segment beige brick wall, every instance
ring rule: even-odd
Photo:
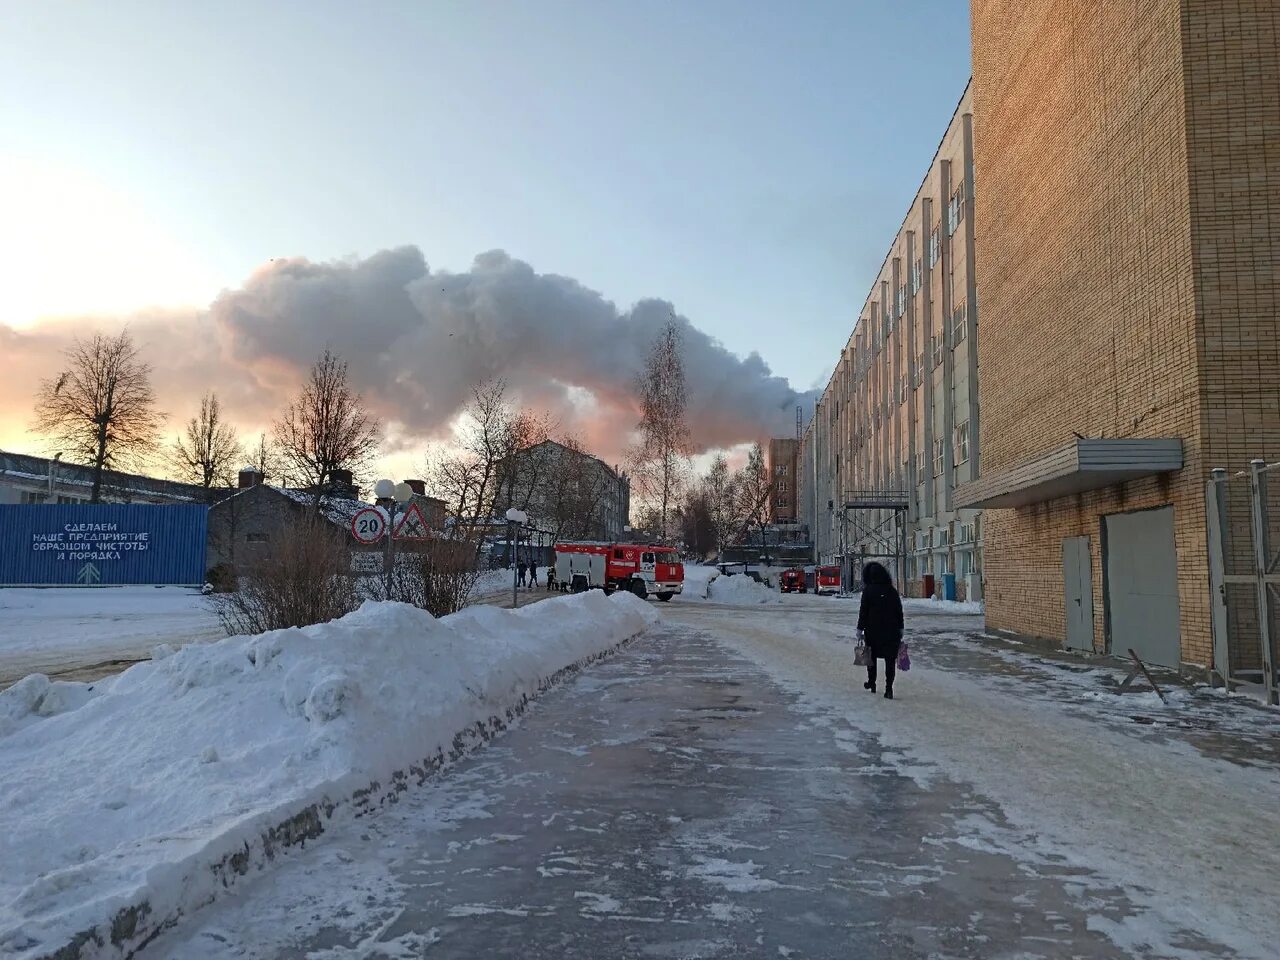
[[[1252,456],[1280,461],[1280,297],[1276,288],[1280,267],[1280,3],[1275,0],[1185,0],[1181,6],[1192,222],[1191,237],[1197,281],[1195,306],[1199,330],[1201,414],[1207,465],[1239,470]]]
[[[1178,0],[1131,0],[1109,4],[1080,0],[974,0],[973,16],[977,189],[977,262],[981,307],[981,441],[983,473],[999,471],[1071,440],[1074,431],[1088,437],[1182,437],[1187,468],[1169,478],[1152,479],[1019,510],[986,512],[987,619],[990,626],[1061,639],[1065,635],[1061,540],[1067,536],[1090,535],[1093,555],[1095,645],[1104,645],[1101,527],[1104,513],[1173,504],[1184,659],[1207,663],[1210,648],[1205,563],[1197,329],[1184,111],[1181,12]]]

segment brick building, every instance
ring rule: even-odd
[[[982,302],[981,472],[956,495],[959,506],[984,507],[987,624],[1092,650],[1136,650],[1157,664],[1206,666],[1212,656],[1203,485],[1212,466],[1240,469],[1252,456],[1280,460],[1280,309],[1275,288],[1280,230],[1280,41],[1275,3],[1240,0],[1132,0],[1123,4],[1073,0],[973,0],[973,106],[977,116],[975,216]]]
[[[800,513],[815,538],[818,562],[846,562],[846,576],[857,576],[857,565],[876,556],[897,572],[908,592],[919,596],[925,577],[932,577],[939,592],[953,584],[958,597],[979,595],[982,554],[979,512],[959,508],[954,496],[957,485],[976,477],[978,404],[977,303],[974,268],[974,128],[970,91],[966,89],[888,252],[802,439],[800,454]]]
[[[773,438],[768,443],[768,468],[772,482],[769,507],[769,522],[775,524],[793,524],[797,522],[798,495],[796,485],[799,441],[791,438]]]

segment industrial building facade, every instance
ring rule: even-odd
[[[800,511],[814,538],[818,563],[842,562],[847,578],[856,577],[861,563],[876,558],[896,570],[908,593],[976,599],[982,590],[983,534],[980,512],[958,506],[955,489],[976,477],[979,463],[978,332],[974,216],[974,129],[970,90],[966,90],[881,268],[802,439],[800,455]]]
[[[769,522],[775,524],[795,524],[798,518],[797,479],[799,442],[790,438],[774,438],[769,441],[767,466],[770,473],[771,483],[769,509]]]
[[[1207,572],[1205,483],[1212,467],[1241,470],[1251,458],[1280,459],[1280,304],[1277,300],[1280,224],[1280,42],[1275,4],[1230,0],[1137,0],[1116,4],[1066,0],[973,0],[973,105],[980,123],[975,158],[980,184],[975,206],[982,302],[981,471],[963,479],[955,503],[984,509],[987,626],[1051,639],[1085,650],[1125,653],[1130,647],[1151,663],[1202,669],[1212,663],[1211,601]]]

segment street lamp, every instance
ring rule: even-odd
[[[388,515],[384,563],[386,570],[386,600],[392,600],[394,561],[394,524],[397,504],[403,505],[413,500],[414,490],[406,483],[398,483],[386,478],[377,481],[374,489],[376,498],[381,501],[385,501]]]
[[[508,540],[513,580],[513,609],[518,608],[518,545],[517,536],[519,527],[528,524],[528,516],[525,512],[513,507],[506,512],[506,519],[508,523]]]

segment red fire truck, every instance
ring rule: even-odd
[[[801,568],[792,568],[784,571],[781,575],[780,582],[781,592],[797,592],[802,593],[806,592],[805,571]]]
[[[837,565],[821,565],[814,567],[805,567],[806,586],[816,594],[839,594],[841,586],[841,568]]]
[[[668,601],[676,594],[682,592],[684,576],[683,564],[674,548],[640,544],[589,542],[556,543],[556,580],[574,592],[582,592],[588,589],[599,588],[610,592],[616,589],[628,590],[643,599],[655,594],[659,600]]]

